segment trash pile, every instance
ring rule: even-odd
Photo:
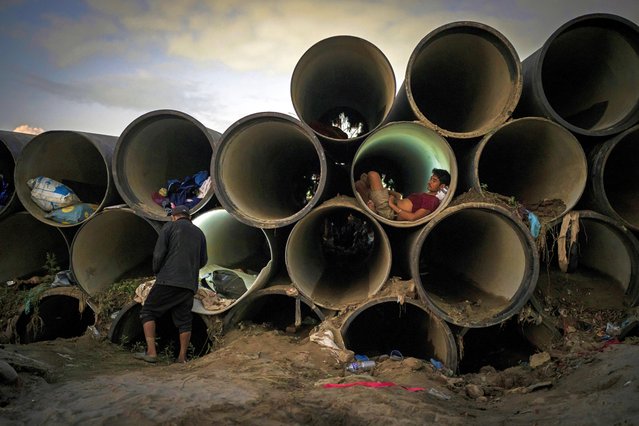
[[[46,213],[44,217],[65,225],[73,225],[85,220],[97,210],[98,205],[89,203],[83,203],[78,197],[73,190],[61,183],[49,178],[43,176],[39,176],[27,181],[28,188],[31,188],[31,198],[37,206],[41,208]]]

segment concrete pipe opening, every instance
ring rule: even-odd
[[[570,233],[578,231],[574,249],[569,247],[570,238],[561,237],[560,232],[561,224],[558,224],[552,233],[557,236],[553,241],[553,253],[558,253],[559,244],[566,244],[566,252],[568,256],[568,273],[561,272],[556,258],[551,259],[545,273],[540,274],[535,293],[532,300],[539,311],[543,311],[543,301],[549,299],[558,301],[574,300],[586,309],[622,309],[626,306],[635,306],[639,301],[639,243],[636,237],[620,223],[613,219],[593,211],[582,210],[574,212],[578,214],[578,229],[570,226]]]
[[[499,323],[516,313],[528,300],[534,288],[539,272],[539,258],[535,243],[526,227],[519,221],[513,218],[507,209],[490,203],[465,203],[446,209],[425,226],[415,237],[410,250],[411,274],[416,284],[419,295],[435,313],[450,323],[464,327],[484,327]]]
[[[36,136],[24,147],[15,169],[15,183],[18,196],[26,210],[39,220],[47,224],[59,227],[72,227],[82,223],[106,206],[119,203],[120,199],[111,175],[111,163],[113,150],[117,137],[70,131],[48,131]],[[31,189],[26,182],[39,176],[44,176],[64,184],[74,191],[82,202],[97,205],[95,211],[77,223],[68,224],[58,222],[46,217],[47,212],[41,209],[31,198]]]
[[[565,208],[549,220],[554,220],[573,208],[581,197],[586,185],[588,170],[587,160],[581,145],[575,136],[563,127],[547,119],[536,117],[529,117],[507,122],[481,140],[473,150],[471,164],[466,170],[470,175],[471,186],[481,192],[483,184],[492,192],[514,197],[520,202],[532,210],[544,200],[561,200]]]
[[[503,370],[529,362],[530,356],[537,352],[537,348],[528,340],[524,333],[524,326],[518,322],[517,317],[513,317],[501,323],[487,327],[463,329],[463,355],[459,363],[459,374],[478,373],[483,366],[491,366],[497,370]]]
[[[223,207],[240,221],[251,226],[263,228],[278,228],[294,223],[304,216],[322,199],[327,181],[328,167],[324,152],[316,136],[297,119],[280,113],[265,112],[249,115],[237,121],[224,133],[214,152],[213,160],[214,186],[217,197]]]
[[[376,293],[388,278],[392,258],[389,240],[380,224],[369,214],[357,206],[354,199],[350,197],[335,197],[315,209],[294,226],[288,238],[285,251],[286,265],[290,278],[302,294],[321,307],[338,310],[350,304],[363,301]]]
[[[515,109],[521,95],[522,85],[521,62],[514,48],[502,34],[487,25],[475,22],[462,21],[448,24],[434,30],[421,40],[410,56],[404,82],[399,92],[390,115],[393,120],[416,118],[443,135],[461,139],[478,137],[487,133],[507,120]]]
[[[341,328],[341,334],[345,348],[353,351],[358,354],[365,354],[370,357],[387,354],[394,350],[399,350],[404,357],[413,357],[427,360],[434,358],[444,363],[446,367],[456,371],[458,361],[456,344],[448,325],[423,306],[407,298],[401,305],[395,297],[384,297],[370,300],[348,315]]]
[[[114,153],[113,172],[115,183],[124,201],[137,212],[145,217],[160,221],[170,221],[164,208],[153,200],[153,194],[168,186],[168,180],[177,180],[181,182],[201,171],[205,171],[208,176],[211,172],[211,158],[213,149],[221,134],[205,127],[194,118],[182,112],[171,110],[156,110],[142,115],[129,124],[119,137]],[[189,193],[187,198],[194,200],[188,203],[192,213],[199,211],[213,197],[214,193],[210,186],[203,198],[195,198]],[[183,198],[175,196],[175,200]]]
[[[374,215],[377,220],[385,224],[396,227],[413,227],[421,225],[428,221],[437,213],[445,208],[451,200],[457,185],[457,164],[454,152],[446,140],[433,130],[417,122],[395,122],[386,125],[377,130],[368,137],[356,152],[351,167],[351,184],[358,203],[362,208]],[[361,174],[374,170],[380,173],[384,181],[390,188],[407,196],[411,193],[420,193],[428,191],[427,186],[433,168],[445,169],[452,175],[448,193],[435,211],[423,218],[415,221],[401,221],[387,219],[369,210],[365,202],[355,188],[355,182],[359,179]]]
[[[54,340],[58,338],[69,338],[81,336],[85,333],[88,327],[95,324],[95,313],[87,304],[81,291],[77,288],[52,288],[44,292],[33,306],[30,312],[22,312],[16,324],[16,331],[20,342],[25,344],[43,341]]]
[[[635,231],[639,231],[639,125],[633,127],[596,147],[591,151],[589,159],[589,204],[594,209],[621,222],[629,228]]]
[[[227,304],[220,306],[213,311],[208,311],[198,299],[194,303],[194,311],[204,314],[218,314],[224,312],[255,291],[265,286],[277,267],[280,261],[278,254],[280,244],[271,231],[249,226],[237,220],[224,209],[214,209],[199,215],[193,219],[193,223],[203,231],[207,240],[208,264],[200,270],[200,277],[205,279],[217,271],[229,271],[241,278],[246,288],[245,292],[237,299],[229,299]]]
[[[328,38],[317,43],[307,50],[297,63],[291,79],[291,98],[297,116],[316,132],[328,152],[341,161],[348,161],[364,138],[384,121],[392,106],[396,89],[395,76],[391,65],[386,56],[375,46],[362,38],[341,35]]]
[[[102,211],[82,225],[74,237],[71,248],[71,268],[80,286],[91,296],[105,290],[114,283],[125,279],[152,276],[152,260],[154,247],[158,237],[160,225],[150,221],[136,214],[132,209],[124,208]]]
[[[43,275],[47,273],[45,266],[48,258],[55,258],[55,264],[63,270],[68,269],[69,261],[69,243],[60,229],[45,224],[26,212],[17,212],[0,221],[0,278],[0,282],[13,279],[25,279],[35,275]]]
[[[16,132],[0,131],[0,219],[22,208],[18,197],[15,190],[14,175],[16,162],[24,147],[33,137],[33,135],[24,134]]]
[[[302,295],[291,286],[281,285],[260,289],[235,306],[224,319],[224,331],[227,332],[236,327],[240,322],[249,321],[255,324],[266,324],[282,331],[293,331],[297,334],[309,335],[311,329],[324,320],[324,314],[312,301]]]
[[[132,302],[121,309],[111,324],[108,337],[110,341],[129,349],[142,345],[146,345],[143,328],[139,316],[142,306],[136,302]],[[179,353],[179,332],[173,323],[170,311],[156,321],[156,347],[159,354],[172,353],[176,358]],[[209,337],[207,321],[204,317],[198,314],[193,314],[190,348],[187,352],[188,358],[206,355],[210,350],[212,343]]]
[[[618,16],[607,14],[590,14],[573,19],[564,24],[549,37],[541,48],[523,61],[524,77],[524,88],[517,114],[549,117],[575,133],[590,136],[603,136],[615,134],[628,128],[639,121],[639,27],[634,23]]]

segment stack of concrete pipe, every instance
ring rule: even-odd
[[[556,30],[539,50],[521,63],[513,45],[494,28],[475,22],[454,22],[435,29],[418,43],[409,59],[404,80],[397,94],[393,70],[383,53],[368,41],[352,36],[335,36],[316,43],[299,59],[291,78],[291,95],[297,118],[275,112],[260,112],[241,118],[220,135],[179,110],[151,111],[132,122],[118,138],[74,132],[45,132],[25,145],[15,171],[16,192],[28,212],[39,221],[57,228],[34,209],[22,182],[35,173],[88,182],[101,188],[100,210],[77,227],[70,251],[70,266],[82,289],[91,296],[121,278],[148,275],[153,245],[167,214],[150,196],[165,180],[209,169],[213,181],[209,195],[193,208],[195,224],[206,231],[210,268],[256,270],[255,280],[244,296],[219,311],[194,310],[201,315],[226,315],[230,323],[278,314],[274,322],[299,324],[303,312],[319,321],[350,306],[338,340],[349,350],[375,356],[397,348],[406,356],[439,359],[455,371],[460,359],[453,331],[465,339],[510,320],[533,296],[540,274],[540,255],[531,231],[510,210],[488,202],[450,203],[470,188],[480,193],[486,189],[531,205],[545,199],[561,199],[566,206],[550,224],[555,230],[567,213],[578,211],[589,236],[582,244],[582,263],[620,283],[626,304],[636,304],[639,298],[639,244],[634,233],[639,231],[638,175],[639,124],[639,30],[636,24],[615,15],[594,14],[573,19]],[[361,173],[382,168],[392,174],[401,193],[422,192],[434,167],[449,170],[452,178],[448,195],[434,212],[415,222],[390,221],[369,210],[354,186]],[[367,258],[334,262],[321,248],[326,222],[347,216],[367,223],[372,247]],[[360,133],[346,138],[322,130],[317,124],[336,111],[355,112],[364,125]],[[418,297],[400,303],[383,292],[392,275],[414,280]],[[123,310],[115,329],[129,329],[136,318]],[[5,272],[2,279],[25,274],[25,270]],[[119,197],[127,206],[111,208]],[[19,226],[0,222],[13,232]]]

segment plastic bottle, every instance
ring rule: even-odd
[[[363,361],[358,361],[350,363],[347,367],[346,370],[352,373],[361,371],[370,370],[374,368],[376,363],[372,360],[367,360]]]

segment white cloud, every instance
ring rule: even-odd
[[[22,124],[13,129],[14,132],[25,133],[25,134],[38,135],[44,132],[44,129],[37,127],[33,127],[27,124]]]

